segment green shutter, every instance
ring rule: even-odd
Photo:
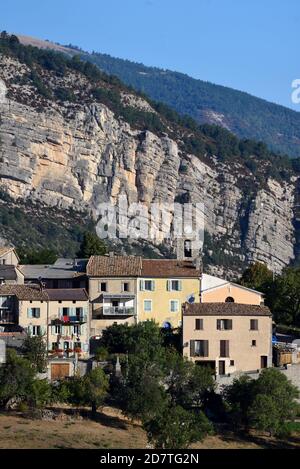
[[[179,279],[178,284],[179,291],[182,291],[182,281],[180,280]]]
[[[168,291],[170,291],[170,280],[167,280],[166,285],[167,292]]]
[[[144,289],[144,281],[142,280],[140,280],[140,291],[143,291]]]
[[[28,318],[32,318],[32,308],[27,308],[27,316]]]
[[[154,291],[155,289],[155,282],[153,279],[151,282],[151,291]]]

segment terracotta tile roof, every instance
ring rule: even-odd
[[[68,289],[45,289],[45,291],[48,296],[50,301],[87,301],[88,299],[88,295],[85,289],[83,288],[72,288]]]
[[[271,310],[266,306],[252,305],[233,303],[195,303],[193,304],[185,303],[183,309],[183,315],[211,316],[271,316]]]
[[[140,276],[141,272],[141,268],[142,262],[141,257],[127,256],[115,256],[92,256],[89,261],[87,265],[87,275],[91,276],[100,277],[136,277]]]
[[[46,301],[48,300],[48,296],[44,289],[42,292],[38,286],[18,285],[2,285],[0,288],[0,295],[12,295],[16,296],[20,300],[35,300]]]
[[[200,278],[200,271],[196,269],[191,261],[179,261],[175,259],[142,259],[142,277],[164,277],[168,278],[173,277],[181,277]]]
[[[40,290],[39,286],[31,285],[2,285],[0,288],[0,295],[7,296],[5,295],[11,296],[9,295],[15,296],[20,300],[31,301],[29,300],[46,301],[58,301],[63,300],[68,301],[85,301],[88,299],[88,295],[85,289],[77,288],[79,289],[48,289]]]

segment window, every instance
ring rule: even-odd
[[[229,340],[221,340],[220,343],[220,357],[229,357]]]
[[[129,282],[125,282],[122,284],[122,288],[123,292],[129,292],[130,290],[130,284]]]
[[[167,283],[167,291],[181,291],[182,289],[182,284],[181,280],[168,280]]]
[[[226,298],[225,301],[226,302],[234,302],[234,298],[230,296]]]
[[[140,280],[140,291],[154,291],[155,289],[155,281],[153,280]]]
[[[3,259],[2,262],[3,265],[7,264],[6,263],[6,259]]]
[[[230,319],[217,319],[217,330],[231,330],[232,328],[232,320]]]
[[[230,366],[234,366],[235,363],[234,360],[230,360]]]
[[[52,342],[52,350],[57,350],[58,348],[58,342]]]
[[[41,334],[41,326],[32,326],[32,336],[40,336]]]
[[[62,329],[61,325],[55,325],[55,334],[61,334],[62,330]]]
[[[107,292],[107,283],[105,282],[99,282],[99,291],[102,292]]]
[[[74,349],[81,349],[81,342],[74,342]]]
[[[40,308],[27,308],[27,317],[30,318],[40,318]]]
[[[73,328],[73,334],[78,336],[79,334],[80,336],[80,325],[74,325]]]
[[[195,319],[195,330],[203,330],[203,319]]]
[[[250,330],[258,330],[258,320],[256,319],[250,319]]]
[[[147,312],[151,312],[152,310],[152,300],[144,300],[144,311]]]
[[[61,309],[63,310],[63,316],[69,316],[69,308],[65,307]]]
[[[209,349],[209,344],[208,340],[191,340],[190,343],[190,355],[193,357],[199,356],[200,357],[208,357]]]
[[[192,256],[192,244],[190,240],[185,240],[184,243],[184,257],[186,257],[191,258]]]
[[[170,312],[175,312],[175,313],[179,311],[179,301],[177,300],[170,300]]]
[[[252,340],[252,346],[255,347],[256,345],[256,340]]]

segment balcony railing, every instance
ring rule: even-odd
[[[103,315],[112,316],[131,316],[136,315],[136,312],[134,307],[118,307],[108,306],[104,306],[102,309],[102,310]]]
[[[87,315],[85,314],[81,314],[79,315],[74,315],[70,316],[64,315],[66,316],[59,315],[55,316],[51,316],[51,324],[59,324],[57,323],[65,324],[82,323],[86,323],[87,321]]]

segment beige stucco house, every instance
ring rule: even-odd
[[[88,295],[85,289],[43,289],[36,285],[2,285],[0,288],[0,303],[2,307],[0,310],[0,326],[10,328],[15,325],[21,328],[28,334],[32,336],[43,336],[46,342],[49,353],[49,357],[54,358],[68,359],[76,356],[83,358],[89,356],[89,306]]]
[[[270,310],[265,306],[240,304],[230,302],[226,303],[213,303],[185,304],[183,308],[183,354],[189,359],[201,365],[206,365],[211,367],[217,375],[222,375],[242,371],[258,370],[272,365],[272,319]]]
[[[12,247],[0,247],[0,285],[5,285],[24,284],[24,276],[19,267],[19,258],[14,248]]]
[[[226,280],[218,277],[202,273],[200,281],[201,282],[200,297],[200,302],[204,303],[227,302],[235,302],[240,304],[259,305],[264,305],[264,295],[260,292]]]

